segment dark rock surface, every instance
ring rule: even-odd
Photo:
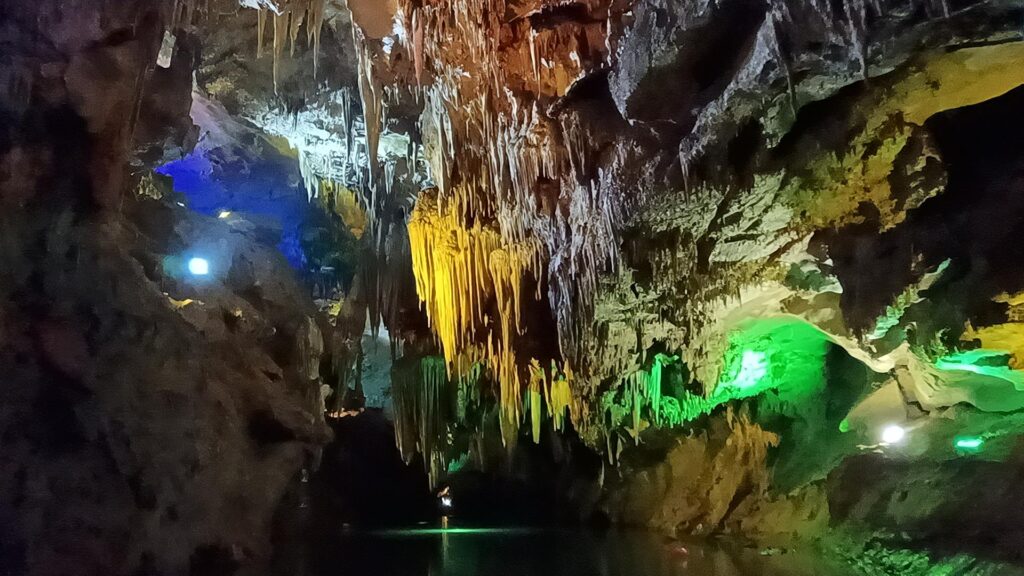
[[[316,518],[316,534],[327,546],[343,524],[358,529],[414,525],[420,522],[433,522],[440,512],[437,499],[430,489],[427,477],[420,462],[406,466],[394,444],[394,427],[379,410],[367,410],[361,413],[330,420],[336,440],[324,450],[319,470],[311,479],[312,502],[316,508],[311,512]]]
[[[21,253],[31,261],[12,259],[5,282],[4,331],[3,474],[4,539],[10,546],[4,561],[33,574],[111,574],[143,569],[176,574],[191,565],[197,574],[220,562],[236,565],[267,559],[270,523],[283,493],[331,435],[321,419],[322,401],[315,372],[322,343],[306,298],[290,280],[286,263],[269,248],[258,248],[253,238],[217,228],[217,221],[190,221],[187,213],[167,214],[172,208],[147,200],[131,208],[142,227],[86,219],[44,232],[42,251]],[[203,281],[184,277],[179,254],[198,237],[221,249],[224,259],[212,259],[218,278]],[[29,233],[19,224],[4,227],[5,241],[17,240],[11,233]],[[175,229],[160,228],[177,219]]]
[[[0,373],[4,374],[0,394],[0,566],[8,574],[222,574],[268,561],[272,519],[283,494],[331,435],[323,422],[317,370],[323,343],[309,296],[296,284],[280,253],[249,235],[165,202],[133,197],[140,167],[188,148],[195,135],[189,116],[193,51],[185,39],[169,69],[154,66],[165,24],[171,21],[172,2],[18,2],[0,6],[0,42],[3,46],[0,153]],[[199,279],[186,273],[188,257],[208,257],[212,274]]]

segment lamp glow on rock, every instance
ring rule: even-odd
[[[888,444],[896,444],[901,442],[906,436],[906,432],[903,427],[896,425],[890,425],[883,429],[881,437],[883,443]]]
[[[209,263],[206,259],[198,257],[193,257],[188,262],[188,269],[191,274],[197,276],[204,276],[209,274]]]
[[[980,450],[984,443],[984,440],[980,437],[959,437],[954,440],[954,447],[959,450],[966,451],[976,451]]]

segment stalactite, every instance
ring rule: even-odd
[[[528,393],[530,420],[531,426],[530,425],[532,439],[535,444],[540,444],[541,430],[544,412],[542,395],[545,388],[546,375],[535,360],[531,362],[530,377],[528,387]]]
[[[409,222],[410,242],[418,295],[426,310],[427,316],[440,341],[450,367],[454,369],[457,357],[480,342],[486,342],[486,356],[490,359],[492,372],[500,387],[501,423],[506,444],[513,441],[522,417],[521,381],[514,343],[521,330],[523,288],[527,273],[538,279],[542,268],[539,245],[529,242],[512,245],[503,244],[501,235],[491,227],[482,226],[479,222],[468,228],[462,225],[457,214],[440,207],[433,196],[422,194]],[[497,309],[498,325],[488,324],[490,311],[487,305],[492,296]]]
[[[380,136],[382,127],[382,113],[383,99],[381,94],[382,88],[378,83],[372,72],[372,55],[358,27],[353,27],[354,41],[358,57],[358,68],[357,75],[360,94],[362,100],[365,125],[368,162],[369,187],[374,190],[376,183],[376,177],[379,167],[378,157]]]
[[[314,78],[317,78],[318,73],[322,31],[326,7],[326,0],[309,0],[309,4],[307,10],[307,41],[310,45],[313,51],[314,68],[313,72]]]
[[[867,45],[866,32],[866,22],[867,18],[865,0],[844,0],[843,5],[848,28],[849,37],[853,46],[861,69],[860,71],[863,78],[868,79]]]
[[[305,12],[294,12],[290,14],[290,20],[288,32],[289,44],[289,56],[294,58],[296,41],[302,24],[305,18]]]
[[[481,397],[481,384],[485,371],[485,365],[480,362],[470,361],[468,367],[464,366],[457,367],[456,371],[460,375],[455,379],[458,387],[456,409],[456,421],[464,425],[468,424],[467,413],[469,407],[480,405]],[[463,355],[464,360],[470,356]]]
[[[553,360],[549,370],[544,369],[538,360],[532,358],[529,365],[529,376],[527,410],[530,414],[531,434],[534,442],[539,444],[542,425],[545,418],[550,420],[552,429],[561,432],[566,429],[566,425],[577,412],[574,405],[578,403],[573,396],[570,385],[572,374],[567,367],[561,370]]]
[[[359,240],[367,230],[367,211],[360,201],[359,194],[347,187],[344,183],[330,180],[323,180],[318,183],[318,197],[321,203],[326,209],[340,217],[348,230]]]
[[[395,430],[396,442],[406,464],[411,463],[415,452],[422,454],[432,487],[437,485],[447,471],[448,423],[451,419],[452,390],[444,359],[435,357],[425,357],[409,366],[396,366],[392,373],[392,381],[395,416]]]
[[[278,89],[280,59],[283,54],[285,41],[289,42],[289,55],[294,58],[297,38],[304,23],[307,34],[307,44],[313,52],[313,78],[317,78],[320,49],[320,42],[327,0],[294,0],[290,3],[273,10],[257,3],[255,7],[257,11],[257,57],[262,57],[264,45],[268,13],[273,15],[273,73],[275,93]]]
[[[618,405],[612,398],[617,394],[622,394],[624,406],[628,408],[629,416],[629,425],[626,429],[635,441],[639,442],[639,436],[648,422],[659,427],[672,427],[707,413],[719,404],[687,392],[682,404],[676,398],[662,395],[664,368],[679,362],[678,356],[668,356],[660,353],[655,356],[649,370],[643,368],[631,372],[624,377],[619,390],[607,392],[604,402],[606,410],[614,411]],[[617,418],[609,412],[608,417],[613,429],[617,424]]]
[[[795,120],[798,108],[794,82],[790,65],[784,52],[779,37],[781,24],[786,21],[786,6],[785,2],[773,2],[772,7],[767,16],[769,28],[772,48],[775,53],[776,60],[785,77],[789,97],[790,111]]]
[[[572,374],[567,365],[559,373],[553,362],[548,395],[548,406],[553,428],[557,431],[564,431],[567,420],[573,420],[579,427],[585,420],[579,416],[579,411],[576,407],[577,402],[573,397],[571,386]]]
[[[410,241],[419,298],[425,304],[427,316],[437,334],[449,362],[453,362],[459,352],[469,347],[483,315],[482,302],[494,290],[486,277],[489,254],[500,247],[500,238],[497,233],[478,224],[468,229],[463,227],[451,212],[441,213],[434,199],[422,194],[409,222]]]
[[[417,83],[418,87],[423,85],[424,61],[424,29],[422,17],[420,9],[414,8],[412,14],[412,33],[411,52],[412,52]]]
[[[279,87],[279,70],[280,60],[283,53],[286,35],[288,28],[290,13],[287,12],[281,15],[275,14],[273,18],[273,34],[272,55],[273,61],[272,65],[273,73],[273,82],[276,95]]]
[[[257,58],[262,57],[264,47],[265,31],[267,16],[267,11],[258,8],[257,13]]]
[[[182,0],[174,0],[172,7],[170,23],[171,30],[180,26],[181,20],[181,12],[183,8]]]
[[[584,357],[580,345],[586,334],[599,274],[618,265],[618,227],[624,220],[617,186],[604,171],[595,178],[587,156],[591,138],[581,121],[558,122],[551,115],[546,102],[566,95],[575,81],[601,66],[612,46],[609,23],[593,22],[534,30],[528,17],[507,22],[505,1],[399,2],[397,44],[378,45],[354,29],[360,91],[366,122],[369,191],[390,196],[393,189],[393,165],[376,157],[388,107],[410,94],[423,106],[420,121],[424,154],[435,190],[422,193],[407,225],[417,293],[445,356],[450,376],[458,378],[457,358],[470,351],[488,366],[498,388],[503,441],[511,445],[528,410],[534,432],[543,401],[556,429],[587,415],[587,407],[573,400],[571,366],[578,368]],[[525,359],[517,354],[525,298],[543,299],[544,288],[556,322],[561,348],[542,361],[568,359],[557,378],[553,368],[542,385],[526,378]],[[388,87],[400,75],[415,89],[404,91]],[[533,84],[525,90],[509,88],[520,75]],[[501,38],[523,37],[521,45],[511,47]],[[413,64],[407,68],[390,67],[399,60]],[[400,60],[391,51],[405,50]],[[523,294],[532,283],[533,294]]]

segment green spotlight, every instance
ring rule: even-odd
[[[738,390],[743,390],[753,388],[759,385],[768,373],[768,358],[765,352],[750,350],[743,350],[737,371],[733,377],[723,384],[728,387]]]
[[[971,451],[975,451],[980,449],[984,442],[983,438],[977,437],[959,437],[954,440],[954,447],[960,450]]]

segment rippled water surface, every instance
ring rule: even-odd
[[[319,559],[312,571],[316,576],[665,576],[845,576],[846,572],[827,565],[822,559],[796,552],[780,553],[712,543],[673,544],[657,534],[637,532],[597,534],[583,531],[521,529],[418,528],[346,534],[340,537],[337,548]]]

